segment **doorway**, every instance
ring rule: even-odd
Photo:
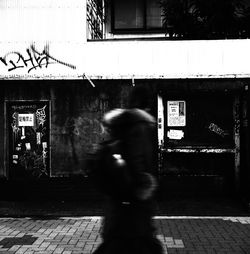
[[[168,191],[186,193],[190,191],[193,193],[227,193],[237,191],[239,183],[239,101],[237,97],[231,94],[198,91],[200,92],[171,94],[162,92],[158,97],[158,124],[159,164],[159,169],[161,176],[169,181],[168,186]]]
[[[7,175],[9,179],[21,179],[50,177],[50,101],[6,101],[5,104],[6,126],[6,149],[7,147],[6,161]]]

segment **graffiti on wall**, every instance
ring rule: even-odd
[[[89,96],[84,98],[83,101],[83,109],[87,111],[88,112],[100,112],[104,113],[107,109],[109,105],[109,99],[107,95],[107,94],[104,93],[99,95],[101,97],[99,98],[95,96]]]
[[[36,115],[38,123],[38,125],[40,125],[44,126],[44,124],[46,120],[46,115],[45,111],[46,105],[44,107],[36,110]]]
[[[224,130],[214,123],[210,123],[210,125],[208,127],[209,130],[213,132],[222,137],[228,136],[229,134],[228,132]]]
[[[92,118],[79,116],[77,117],[67,117],[63,126],[61,130],[61,134],[72,136],[72,135],[77,136],[80,138],[89,137],[90,135],[94,136],[98,136],[103,133],[103,129],[100,120],[96,118]]]
[[[20,157],[20,164],[24,167],[26,171],[31,173],[34,177],[38,177],[38,178],[44,175],[48,175],[46,163],[45,163],[47,156],[47,151],[43,151],[42,154],[39,154],[35,152],[37,151],[33,151],[29,150],[31,151],[25,151]]]
[[[7,68],[8,72],[11,72],[17,69],[23,68],[27,70],[27,74],[34,70],[40,69],[44,68],[42,67],[48,68],[49,65],[54,64],[60,64],[76,70],[76,66],[73,65],[62,61],[57,59],[50,54],[49,51],[49,47],[47,44],[42,51],[38,51],[33,44],[28,48],[27,48],[25,53],[22,53],[17,51],[13,51],[8,53],[2,57],[0,57],[0,65],[1,63]]]
[[[14,134],[17,134],[19,130],[18,126],[17,125],[17,117],[18,113],[16,112],[15,111],[12,115],[12,121],[11,126]]]

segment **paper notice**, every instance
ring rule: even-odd
[[[170,139],[174,139],[179,140],[183,138],[184,136],[184,132],[181,130],[174,130],[172,129],[168,131],[167,134],[168,138]]]
[[[31,144],[29,143],[25,143],[26,149],[27,150],[31,150]]]
[[[45,149],[47,148],[47,142],[42,142],[42,146],[44,150]]]
[[[34,126],[34,114],[32,113],[28,114],[18,114],[18,125],[19,127],[23,126],[21,127],[28,126]]]
[[[168,112],[168,126],[185,126],[186,124],[186,105],[185,101],[168,101],[168,108],[167,106]]]
[[[39,144],[40,146],[41,142],[41,133],[39,132],[36,133],[37,139],[37,144]]]

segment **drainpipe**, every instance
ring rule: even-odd
[[[250,212],[250,188],[249,184],[250,180],[250,155],[249,157],[250,152],[250,148],[249,121],[250,111],[249,113],[250,103],[250,98],[249,89],[248,85],[245,85],[244,90],[243,98],[242,113],[242,128],[244,147],[244,162],[242,170],[244,170],[243,181],[244,186],[243,190],[243,194],[246,199],[247,207]]]
[[[158,172],[160,176],[162,172],[162,160],[163,162],[162,154],[162,150],[164,146],[164,112],[163,99],[161,95],[159,94],[158,93],[157,100],[157,106],[158,110],[157,115],[157,123],[158,141]]]
[[[105,14],[106,16],[105,9],[105,0],[102,0],[102,8],[101,6],[102,10],[102,18],[101,16],[102,20],[102,39],[105,39],[105,33],[106,35],[105,28],[105,21],[106,23]]]
[[[234,147],[235,152],[234,154],[235,156],[234,161],[235,163],[234,168],[235,190],[236,194],[239,194],[240,190],[240,126],[241,128],[240,121],[240,100],[239,95],[236,95],[235,99],[234,100],[234,105],[233,109],[234,113],[234,139],[235,149]]]

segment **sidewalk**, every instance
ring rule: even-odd
[[[101,242],[100,232],[101,228],[101,217],[97,216],[93,217],[88,217],[61,217],[52,219],[30,218],[0,218],[0,253],[10,253],[29,254],[33,253],[46,254],[90,254]],[[157,228],[157,236],[161,241],[167,254],[180,253],[200,254],[207,253],[235,253],[250,253],[250,217],[180,217],[176,216],[172,217],[165,216],[153,218]]]
[[[43,200],[36,199],[19,201],[4,200],[0,201],[0,253],[39,254],[91,254],[96,247],[101,243],[101,239],[100,234],[102,217],[105,205],[105,201],[101,199],[92,201],[88,199],[70,200]],[[165,250],[165,254],[184,253],[196,254],[215,253],[250,253],[250,214],[240,200],[224,197],[175,197],[157,201],[154,220],[157,230],[157,237],[161,240]]]

